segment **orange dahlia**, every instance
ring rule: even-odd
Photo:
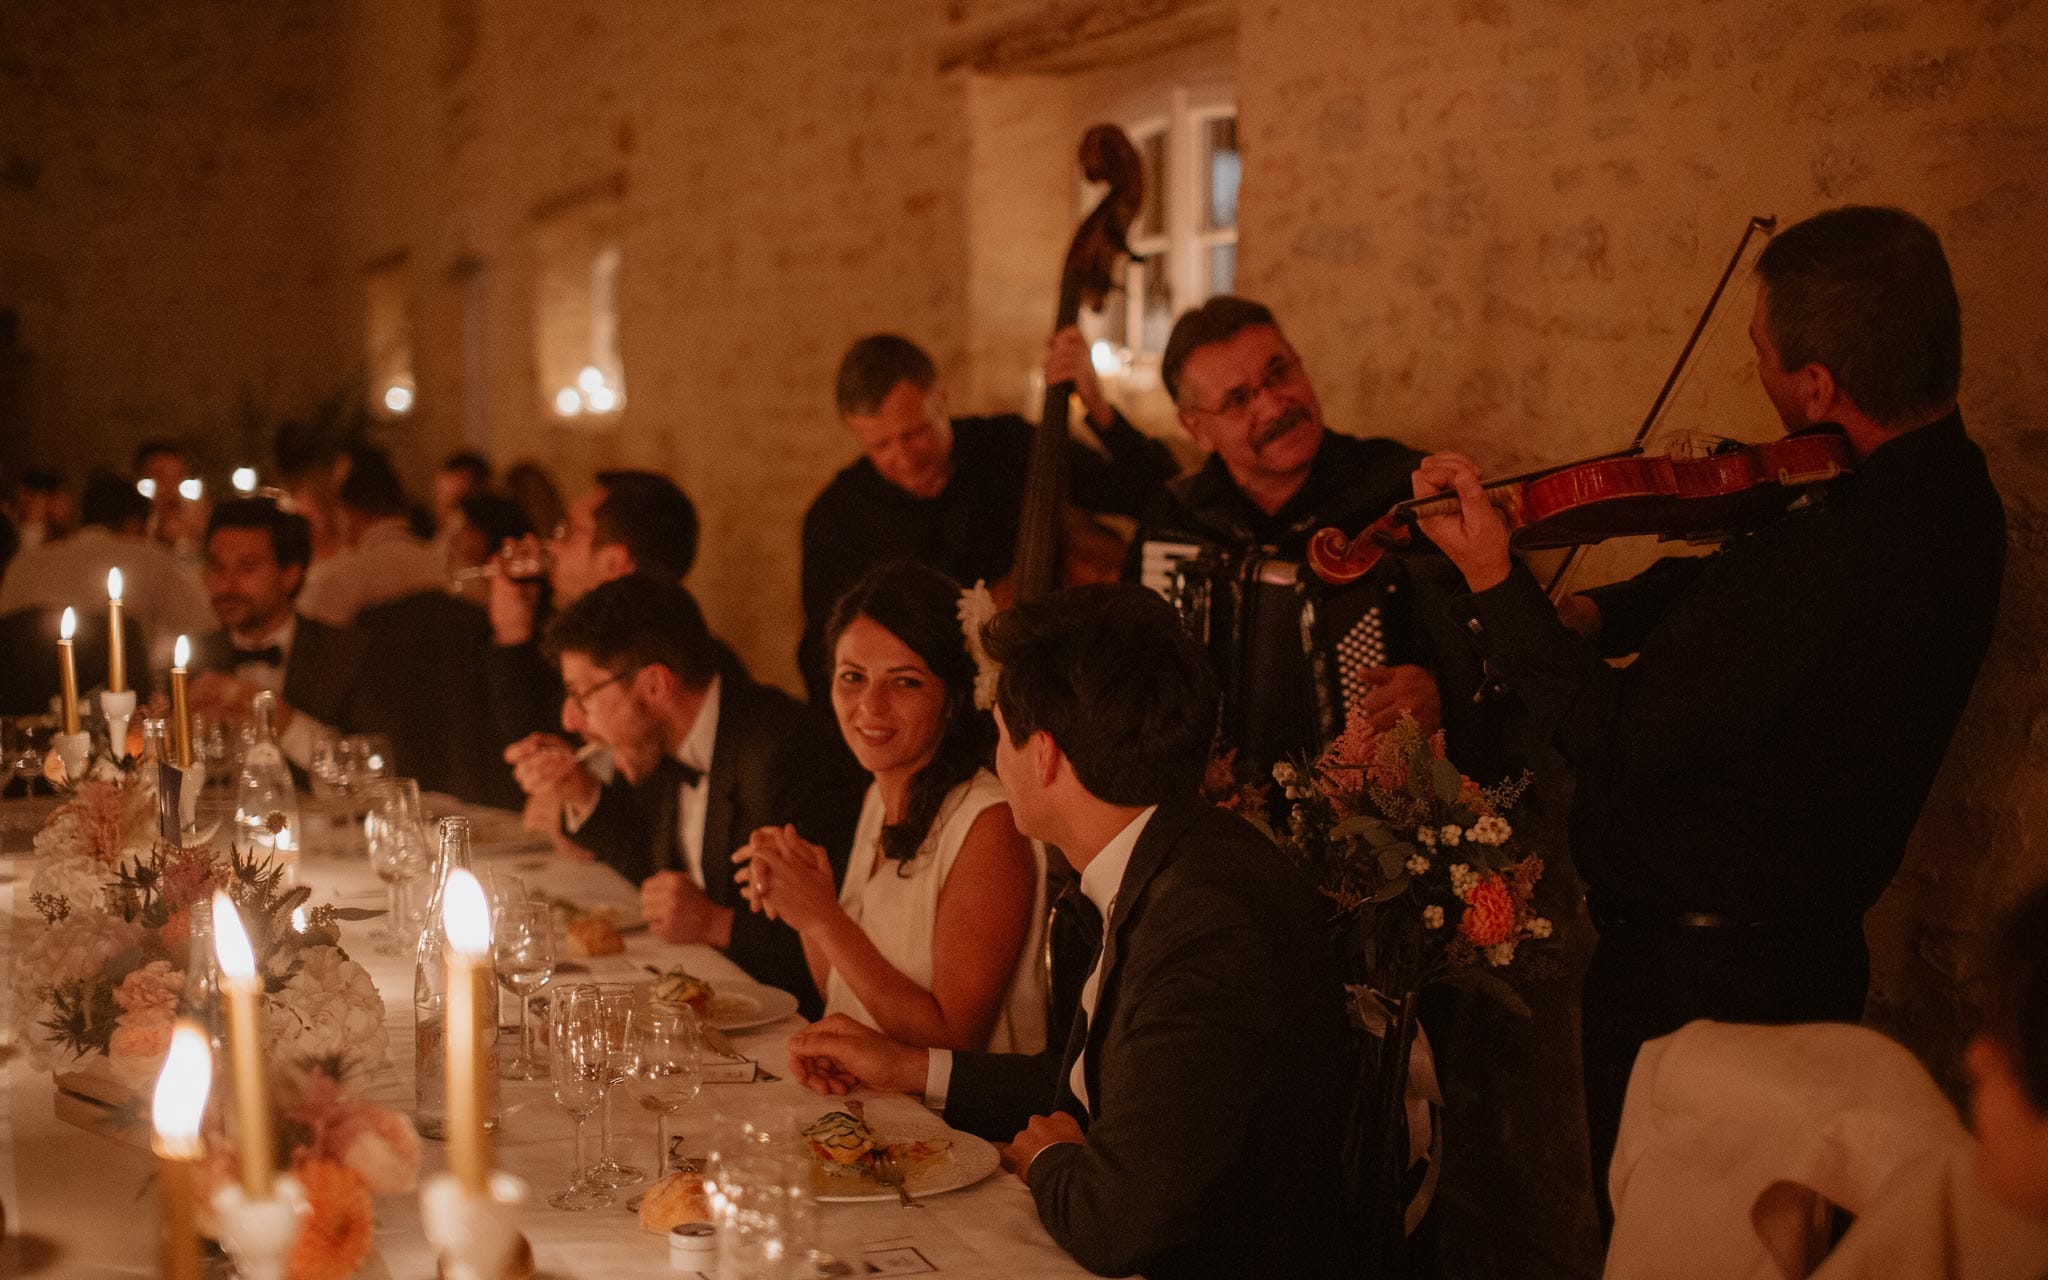
[[[339,1163],[327,1160],[313,1159],[299,1162],[293,1172],[305,1191],[309,1208],[287,1262],[289,1280],[343,1280],[356,1272],[366,1257],[372,1242],[374,1224],[371,1198],[362,1177]]]
[[[1458,924],[1459,934],[1477,948],[1485,948],[1505,942],[1512,936],[1514,923],[1514,904],[1504,881],[1498,873],[1488,872],[1471,889],[1466,899],[1466,908]]]

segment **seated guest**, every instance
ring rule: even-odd
[[[690,498],[667,476],[645,471],[606,471],[597,474],[595,486],[578,499],[558,526],[535,526],[548,535],[546,584],[501,576],[490,579],[488,606],[494,639],[489,659],[491,699],[502,741],[514,744],[505,756],[516,767],[539,751],[567,750],[551,732],[564,696],[559,676],[541,653],[538,641],[544,616],[542,586],[548,587],[553,608],[566,608],[596,585],[638,572],[665,582],[681,583],[695,562],[699,528],[696,510]]]
[[[34,467],[24,470],[13,485],[0,509],[13,523],[19,539],[18,550],[25,551],[46,543],[60,540],[70,532],[72,524],[71,496],[61,473],[51,469]]]
[[[789,828],[756,831],[741,874],[754,907],[797,928],[828,1013],[843,1013],[904,1043],[944,1048],[1037,1052],[1044,1047],[1045,996],[1040,975],[1039,948],[1045,883],[1043,849],[1018,834],[998,779],[987,768],[994,743],[994,722],[974,702],[976,667],[958,622],[959,587],[939,571],[901,561],[870,574],[838,603],[825,633],[834,653],[833,704],[845,743],[872,776],[837,899],[827,852]]]
[[[360,445],[350,451],[347,472],[340,484],[338,498],[346,549],[311,566],[297,606],[301,614],[335,626],[348,626],[362,609],[428,591],[439,591],[447,584],[444,558],[410,528],[406,495],[387,455],[380,449]]]
[[[757,980],[792,992],[811,1010],[819,1005],[797,934],[789,926],[748,910],[734,881],[733,854],[757,827],[792,824],[821,842],[842,869],[861,790],[858,772],[825,720],[778,690],[754,683],[718,662],[718,649],[692,596],[676,583],[631,574],[589,590],[549,624],[545,650],[558,663],[567,695],[562,706],[562,727],[610,750],[620,779],[600,790],[586,772],[560,780],[576,839],[641,887],[644,916],[664,941],[717,946]]]
[[[529,537],[533,531],[520,507],[509,499],[493,493],[480,491],[463,497],[457,505],[457,517],[451,525],[444,543],[449,571],[474,570],[486,566],[507,542]],[[489,579],[470,576],[450,589],[465,600],[482,605],[488,601]]]
[[[1004,1164],[1026,1182],[1048,1233],[1091,1272],[1156,1277],[1332,1277],[1352,1274],[1339,1208],[1339,1159],[1345,1092],[1343,994],[1324,922],[1327,912],[1269,841],[1243,820],[1198,799],[1218,706],[1205,658],[1164,601],[1135,585],[1084,587],[998,615],[983,637],[998,665],[996,766],[1021,832],[1057,845],[1081,871],[1080,891],[1108,923],[1064,1049],[1031,1056],[930,1050],[901,1045],[848,1018],[833,1015],[791,1038],[792,1069],[814,1090],[836,1094],[860,1085],[922,1094],[953,1126],[1008,1142]]]
[[[559,489],[549,471],[537,461],[526,458],[509,466],[503,475],[503,489],[507,497],[520,507],[530,528],[544,533],[551,531],[565,518],[566,510]]]
[[[267,498],[253,497],[224,501],[212,511],[205,537],[205,585],[219,628],[198,638],[193,656],[192,710],[197,715],[245,724],[257,691],[277,693],[279,744],[288,758],[302,769],[310,767],[313,749],[323,730],[348,728],[364,654],[359,635],[297,614],[293,608],[311,558],[311,533],[308,521]]]
[[[432,515],[437,540],[444,544],[463,523],[462,502],[470,496],[487,493],[491,482],[490,462],[474,451],[462,450],[447,455],[434,477],[432,487]]]
[[[122,569],[124,611],[143,636],[145,649],[127,654],[131,686],[147,690],[155,672],[168,670],[177,635],[201,635],[215,625],[197,576],[178,556],[146,536],[151,506],[130,481],[102,471],[88,479],[80,510],[86,525],[69,537],[22,550],[8,565],[0,587],[0,616],[31,608],[56,611],[68,606],[78,607],[81,630],[105,625],[91,619],[104,618],[110,568]]]
[[[1034,427],[1016,414],[950,418],[945,387],[930,356],[915,344],[894,334],[875,334],[856,340],[841,360],[834,389],[838,414],[865,456],[841,470],[804,513],[801,547],[801,587],[806,626],[797,657],[813,704],[823,706],[829,697],[830,653],[821,636],[835,602],[873,567],[899,559],[913,559],[940,569],[959,582],[996,581],[1009,573],[1015,550]],[[1108,458],[1075,441],[1068,448],[1069,499],[1082,510],[1139,516],[1176,468],[1168,449],[1134,429],[1103,394],[1079,330],[1070,326],[1048,341],[1045,373],[1049,384],[1071,383]]]
[[[169,440],[155,439],[143,442],[134,451],[131,472],[137,479],[139,488],[146,485],[153,509],[148,526],[149,535],[187,560],[196,558],[197,545],[207,517],[205,497],[187,498],[182,486],[193,477],[186,450]]]

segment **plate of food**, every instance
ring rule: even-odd
[[[799,1000],[789,992],[744,980],[723,980],[715,984],[680,967],[663,970],[646,966],[654,976],[653,998],[695,1008],[707,1025],[721,1031],[744,1030],[771,1024],[797,1011]]]
[[[898,1189],[876,1177],[876,1166],[885,1156],[892,1157],[907,1192],[917,1198],[970,1187],[1001,1167],[997,1148],[979,1137],[952,1129],[927,1112],[892,1110],[888,1116],[870,1121],[859,1099],[848,1099],[842,1108],[823,1113],[802,1131],[810,1160],[811,1190],[819,1202],[897,1201]]]

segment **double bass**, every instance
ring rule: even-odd
[[[1774,229],[1775,218],[1752,217],[1668,377],[1627,449],[1485,484],[1487,498],[1505,516],[1515,550],[1574,548],[1548,586],[1553,599],[1560,594],[1579,548],[1615,537],[1646,535],[1697,542],[1721,540],[1782,515],[1852,468],[1852,453],[1840,432],[1821,428],[1757,445],[1726,443],[1703,456],[1645,455],[1642,447],[1685,374],[1753,238]],[[1332,527],[1319,530],[1308,545],[1311,568],[1326,582],[1345,583],[1366,575],[1387,551],[1407,545],[1416,520],[1457,511],[1461,500],[1452,492],[1404,501],[1354,536]]]
[[[1012,571],[1000,595],[1018,602],[1036,600],[1064,587],[1119,579],[1126,546],[1125,539],[1096,518],[1066,502],[1071,381],[1046,387],[1042,413],[1033,435]],[[1075,324],[1083,306],[1098,310],[1115,284],[1114,273],[1121,259],[1134,257],[1126,237],[1143,204],[1143,161],[1121,128],[1105,124],[1089,128],[1078,150],[1082,171],[1091,181],[1108,183],[1108,190],[1075,231],[1064,260],[1053,332]]]

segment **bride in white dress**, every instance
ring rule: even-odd
[[[957,617],[959,587],[937,570],[905,563],[878,568],[840,600],[827,627],[835,715],[851,751],[873,777],[856,831],[843,886],[835,893],[826,853],[790,828],[760,830],[739,856],[753,906],[797,928],[827,1013],[844,1013],[903,1043],[927,1047],[1033,1053],[1045,1044],[1045,994],[1038,963],[1045,897],[1044,849],[1017,833],[1002,788],[988,767],[996,735],[992,717],[973,703],[976,670]]]

